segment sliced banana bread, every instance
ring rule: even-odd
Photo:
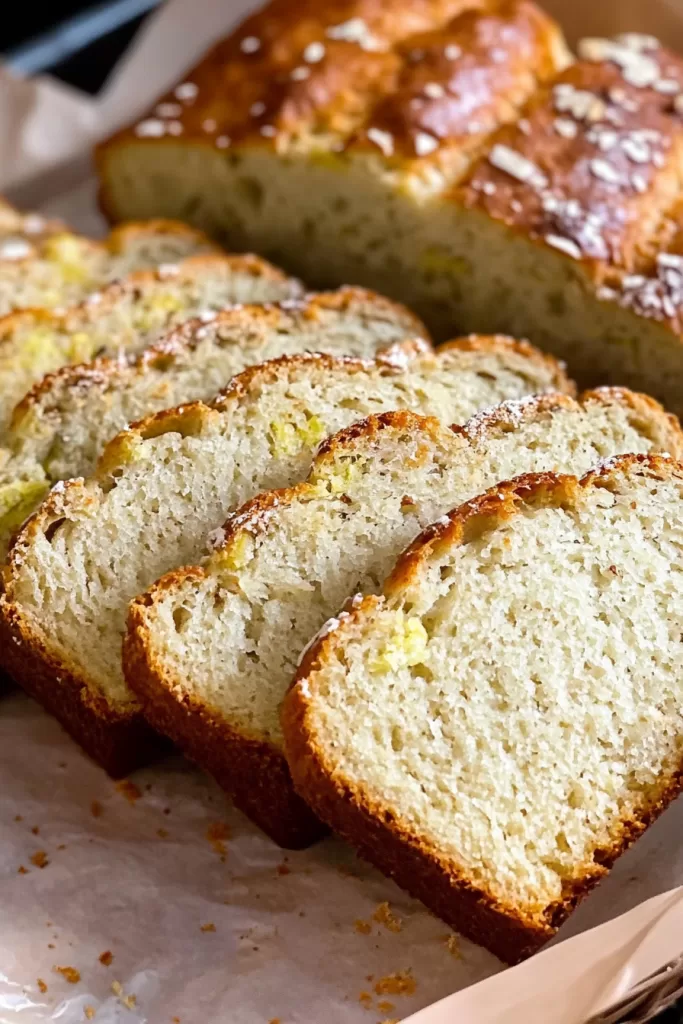
[[[92,295],[82,303],[62,313],[40,309],[19,311],[0,319],[0,427],[5,424],[13,407],[42,376],[67,364],[90,360],[101,354],[115,355],[122,351],[140,351],[174,325],[203,312],[215,311],[233,303],[275,301],[301,294],[301,285],[269,264],[253,256],[206,255],[190,257],[177,264],[169,264],[156,270],[138,271]]]
[[[245,367],[284,355],[314,350],[369,358],[403,339],[415,337],[416,352],[430,350],[425,327],[406,309],[364,289],[348,288],[266,306],[244,305],[188,321],[136,356],[99,359],[92,363],[66,367],[38,383],[15,410],[0,453],[0,561],[4,561],[9,539],[56,481],[91,474],[105,443],[126,425],[152,413],[186,402],[211,398]]]
[[[217,778],[245,811],[278,842],[291,847],[317,835],[316,820],[295,795],[284,758],[279,709],[305,645],[351,594],[377,592],[400,552],[424,527],[453,506],[522,471],[577,469],[580,473],[613,453],[660,450],[683,456],[683,436],[677,423],[646,397],[616,389],[586,393],[578,402],[557,394],[504,405],[452,430],[408,413],[390,413],[355,425],[329,441],[314,462],[308,481],[288,490],[260,495],[229,519],[223,532],[214,534],[215,551],[204,565],[170,574],[132,604],[123,658],[126,678],[137,693],[147,719],[174,740]]]
[[[82,301],[86,296],[116,279],[135,271],[149,269],[195,255],[220,251],[219,247],[201,232],[176,221],[156,220],[125,224],[113,231],[105,242],[100,243],[68,231],[45,230],[33,237],[26,230],[26,226],[37,226],[30,216],[16,214],[14,220],[23,226],[23,234],[18,236],[13,232],[4,240],[0,235],[0,317],[18,309],[65,307]],[[12,222],[11,214],[4,214],[8,225]]]
[[[19,534],[11,550],[0,601],[0,631],[5,637],[0,658],[10,673],[60,719],[85,748],[114,773],[124,772],[148,754],[140,740],[142,718],[137,700],[123,679],[120,655],[128,602],[166,571],[201,557],[209,530],[220,525],[231,510],[263,489],[291,484],[307,475],[316,446],[329,434],[370,413],[402,406],[463,420],[474,411],[507,397],[571,386],[558,364],[523,344],[500,338],[457,341],[436,353],[416,354],[414,342],[392,348],[388,358],[366,361],[315,354],[289,356],[243,371],[211,405],[197,403],[158,414],[120,434],[107,445],[93,478],[58,485]]]
[[[625,456],[579,480],[547,473],[522,477],[460,507],[422,535],[400,559],[381,596],[361,598],[309,652],[283,706],[284,745],[297,788],[321,817],[448,923],[511,964],[531,954],[553,935],[570,911],[680,791],[683,766],[681,691],[683,600],[678,571],[683,557],[683,465],[657,456]]]

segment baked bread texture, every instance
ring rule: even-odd
[[[0,319],[0,427],[5,425],[13,408],[42,376],[65,365],[91,360],[98,356],[140,351],[172,327],[199,314],[214,312],[233,303],[259,303],[295,297],[302,293],[299,283],[264,261],[252,256],[207,255],[190,257],[177,264],[167,264],[155,270],[138,271],[90,295],[84,302],[63,312],[40,309],[21,310]]]
[[[625,455],[581,479],[550,474],[531,475],[500,486],[457,509],[424,533],[399,561],[382,594],[359,600],[309,653],[283,706],[283,725],[287,755],[297,788],[319,815],[386,872],[457,929],[511,964],[531,954],[553,935],[569,912],[681,790],[683,731],[679,706],[683,594],[671,569],[682,557],[683,465],[660,457]]]
[[[390,413],[356,424],[327,442],[313,464],[308,480],[288,490],[260,495],[237,512],[214,537],[215,551],[202,566],[173,572],[132,603],[124,652],[125,675],[139,696],[146,718],[216,777],[244,810],[278,842],[291,847],[316,837],[321,827],[294,792],[284,756],[279,710],[306,644],[351,595],[377,592],[403,548],[427,525],[453,506],[522,471],[576,469],[579,473],[615,453],[657,450],[683,455],[683,435],[678,424],[650,399],[629,392],[608,389],[584,394],[578,402],[564,395],[551,395],[504,404],[453,430],[408,412]]]
[[[22,213],[10,204],[5,198],[0,196],[0,260],[23,258],[32,251],[31,247],[53,235],[62,233],[68,230],[64,222],[57,219],[48,218],[36,213]]]
[[[15,409],[0,452],[0,561],[4,561],[10,538],[57,481],[91,474],[106,442],[127,425],[153,413],[186,402],[211,399],[246,367],[284,355],[316,350],[332,354],[371,357],[405,339],[416,338],[416,351],[430,351],[425,327],[403,307],[361,288],[347,288],[265,306],[242,305],[185,322],[137,356],[102,358],[91,363],[66,367],[40,381]]]
[[[132,272],[153,268],[195,255],[222,251],[204,233],[178,222],[163,219],[126,224],[115,229],[103,243],[76,234],[36,215],[19,213],[3,207],[0,211],[0,317],[18,309],[65,307],[80,302],[91,293]]]
[[[113,220],[159,214],[189,220],[234,247],[261,251],[318,287],[353,281],[399,297],[421,315],[438,337],[467,330],[506,331],[523,336],[567,360],[571,371],[585,385],[616,383],[647,390],[678,412],[683,406],[683,275],[681,157],[683,150],[683,61],[651,37],[630,32],[616,39],[585,39],[571,65],[557,26],[529,2],[466,0],[321,2],[274,0],[213,49],[161,105],[102,145],[98,157],[103,208]]]
[[[571,386],[556,362],[524,344],[497,338],[458,340],[434,355],[409,342],[369,361],[312,354],[289,356],[245,370],[210,404],[196,403],[158,414],[117,435],[106,447],[93,478],[58,485],[18,535],[10,551],[0,604],[1,659],[9,673],[61,720],[81,744],[113,774],[124,773],[149,754],[139,736],[143,726],[138,701],[123,679],[120,656],[128,603],[165,572],[201,558],[210,531],[222,523],[230,511],[263,489],[287,486],[305,477],[317,446],[326,436],[370,413],[403,406],[463,421],[474,411],[507,397]]]

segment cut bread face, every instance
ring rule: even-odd
[[[347,280],[399,297],[422,315],[437,338],[453,329],[516,332],[563,358],[583,385],[622,383],[649,391],[677,412],[683,410],[683,191],[681,187],[683,60],[651,37],[633,32],[611,39],[587,39],[579,48],[579,61],[570,59],[558,27],[532,3],[459,1],[415,4],[348,0],[342,21],[335,2],[298,5],[272,0],[214,48],[187,74],[192,100],[177,105],[180,135],[152,110],[98,148],[102,206],[113,220],[161,213],[190,220],[233,247],[254,248],[321,288]],[[234,89],[228,104],[218,84],[229,81]]]
[[[286,299],[301,295],[301,285],[269,264],[253,256],[206,255],[187,258],[177,264],[169,264],[153,271],[138,271],[92,295],[84,302],[62,313],[42,309],[22,310],[0,319],[0,426],[6,423],[13,408],[42,376],[65,365],[92,360],[95,356],[140,351],[175,325],[198,314],[214,312],[234,303],[259,303]]]
[[[237,374],[250,365],[286,355],[315,350],[332,354],[371,357],[406,338],[416,338],[416,353],[429,351],[426,329],[406,308],[357,287],[264,306],[244,305],[188,321],[137,356],[111,358],[65,368],[44,378],[15,409],[0,457],[5,457],[0,464],[0,557],[3,561],[11,537],[56,481],[91,474],[106,442],[130,423],[161,410],[197,400],[209,400]]]
[[[147,756],[142,744],[126,741],[126,726],[138,730],[141,717],[136,697],[123,678],[120,655],[128,602],[171,568],[197,561],[206,549],[207,536],[236,507],[263,489],[286,486],[306,477],[317,445],[328,435],[369,414],[402,406],[464,421],[472,412],[509,397],[572,386],[557,363],[524,344],[501,338],[467,338],[444,347],[437,353],[418,354],[412,341],[370,361],[311,354],[284,357],[243,371],[211,405],[196,403],[158,414],[120,434],[107,445],[92,479],[59,484],[19,534],[11,550],[4,576],[5,588],[0,603],[0,622],[7,636],[5,667],[29,692],[37,696],[108,770],[119,774]]]
[[[0,317],[18,309],[67,307],[83,300],[91,293],[132,272],[153,268],[199,254],[221,252],[220,248],[203,233],[177,221],[159,219],[126,224],[115,229],[104,242],[97,242],[53,225],[39,217],[0,210]]]
[[[630,392],[606,389],[585,394],[578,402],[561,394],[508,403],[453,430],[409,413],[391,413],[357,424],[328,441],[314,463],[308,481],[288,490],[260,495],[232,516],[216,536],[216,550],[201,567],[171,573],[131,605],[129,633],[124,646],[124,668],[149,720],[212,773],[254,821],[285,846],[295,845],[320,831],[313,816],[295,796],[284,756],[279,711],[306,644],[351,595],[378,592],[400,553],[421,529],[457,504],[518,473],[545,470],[586,470],[602,459],[618,453],[657,450],[683,456],[683,437],[677,422],[651,400]]]
[[[676,571],[683,555],[683,466],[659,456],[625,456],[582,479],[545,474],[522,477],[460,507],[420,537],[398,563],[381,596],[364,597],[311,650],[283,706],[286,752],[297,788],[320,816],[451,925],[511,964],[532,953],[549,938],[580,899],[680,791],[683,760],[680,679],[683,596]]]

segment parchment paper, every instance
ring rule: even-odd
[[[548,951],[508,972],[491,955],[457,936],[332,838],[305,852],[285,855],[233,809],[212,782],[178,757],[134,775],[129,785],[115,785],[71,743],[55,722],[21,694],[0,699],[0,1024],[83,1021],[164,1024],[356,1024],[403,1020],[420,1008],[414,1024],[578,1024],[683,948],[683,888],[682,822],[683,801],[674,806],[618,864],[604,884],[582,905]],[[18,202],[64,216],[83,231],[102,232],[88,156],[91,142],[142,110],[253,4],[249,0],[169,0],[146,28],[100,98],[93,101],[47,79],[20,83],[0,68],[0,187]],[[683,50],[683,13],[677,0],[625,0],[619,5],[597,0],[550,0],[549,6],[566,22],[570,36],[635,28],[655,32]]]

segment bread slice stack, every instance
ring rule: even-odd
[[[683,455],[683,435],[678,424],[652,401],[627,391],[607,389],[585,394],[578,401],[557,394],[504,404],[453,430],[408,412],[389,413],[355,425],[328,441],[315,460],[307,481],[287,490],[260,495],[237,512],[214,537],[215,550],[201,566],[173,572],[132,603],[124,653],[125,675],[138,695],[147,718],[212,773],[256,823],[284,846],[299,846],[319,834],[319,824],[293,790],[283,751],[279,709],[306,645],[352,594],[377,593],[400,553],[422,529],[454,506],[517,474],[532,471],[584,471],[603,459],[621,452],[666,451],[677,457]]]
[[[0,452],[0,558],[3,562],[12,535],[56,481],[91,474],[106,442],[127,425],[150,414],[186,402],[211,398],[245,367],[281,356],[313,350],[371,358],[383,349],[385,361],[391,359],[391,345],[414,337],[416,351],[430,351],[424,326],[404,308],[364,289],[348,288],[265,306],[243,304],[217,313],[204,312],[201,318],[188,320],[137,355],[101,358],[93,362],[67,367],[42,379],[15,409]]]
[[[661,457],[628,456],[611,461],[582,480],[545,473],[521,477],[461,506],[423,534],[400,559],[380,595],[360,599],[311,649],[284,704],[283,727],[287,755],[297,788],[321,816],[368,857],[452,925],[509,962],[516,962],[548,940],[583,895],[605,875],[614,861],[680,792],[683,748],[680,689],[683,625],[683,597],[676,569],[683,556],[683,466]]]
[[[261,490],[289,485],[305,477],[318,444],[332,433],[369,414],[402,407],[439,415],[443,420],[463,420],[481,408],[530,393],[573,389],[558,363],[528,346],[502,338],[457,340],[433,355],[412,342],[367,361],[313,353],[286,357],[243,371],[212,404],[195,403],[156,415],[118,435],[105,450],[93,478],[59,484],[19,534],[11,550],[0,601],[3,664],[16,679],[51,710],[88,751],[114,774],[124,773],[149,755],[149,742],[136,697],[123,678],[120,656],[128,603],[166,571],[201,558],[209,532],[222,524],[229,512]]]
[[[210,255],[196,256],[152,270],[138,271],[92,294],[81,303],[62,312],[42,308],[17,311],[0,319],[0,427],[5,425],[14,406],[43,375],[68,364],[91,360],[101,354],[114,356],[123,351],[140,351],[173,326],[199,314],[215,312],[230,304],[246,302],[259,303],[295,297],[301,294],[301,285],[268,263],[253,256]]]
[[[195,255],[220,252],[220,248],[201,232],[175,221],[155,220],[125,224],[113,231],[104,242],[97,242],[74,233],[58,222],[50,222],[36,214],[22,214],[3,203],[0,209],[0,317],[21,308],[46,308],[65,307],[82,301],[86,296],[113,281],[136,271],[150,269]]]

